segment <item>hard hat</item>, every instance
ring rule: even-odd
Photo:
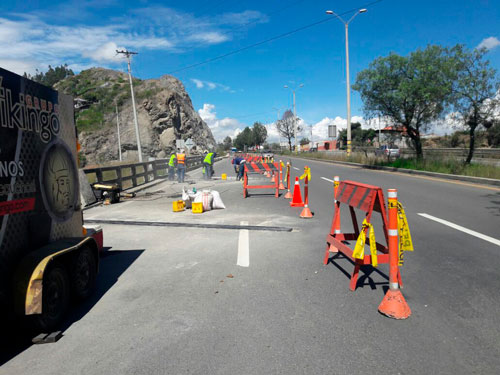
[[[208,150],[204,150],[204,153],[207,154],[208,152]]]

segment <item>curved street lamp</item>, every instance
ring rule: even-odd
[[[350,156],[351,152],[351,119],[350,96],[350,85],[349,62],[349,58],[348,35],[348,26],[351,21],[358,15],[367,11],[367,9],[363,8],[355,13],[347,22],[343,19],[337,14],[331,10],[327,10],[326,13],[332,15],[336,16],[345,26],[345,34],[346,56],[346,83],[347,105],[347,155]]]

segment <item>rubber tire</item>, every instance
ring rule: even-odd
[[[66,269],[60,264],[54,263],[45,272],[43,282],[42,307],[42,314],[34,316],[34,324],[41,332],[51,332],[57,327],[64,317],[68,308],[70,300],[70,283]]]
[[[84,246],[76,255],[72,263],[71,281],[72,287],[72,294],[75,300],[82,300],[88,297],[92,292],[95,286],[97,269],[96,260],[93,253],[90,248]]]

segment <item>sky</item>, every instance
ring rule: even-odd
[[[366,68],[373,59],[393,52],[404,55],[430,44],[449,46],[459,43],[471,48],[486,46],[491,66],[500,71],[500,0],[378,0],[309,1],[305,0],[191,0],[179,1],[115,0],[23,1],[3,0],[0,4],[0,66],[20,74],[46,70],[48,65],[68,64],[75,72],[97,66],[126,71],[126,62],[114,53],[117,48],[139,52],[132,60],[133,75],[142,79],[157,78],[165,74],[171,74],[181,80],[191,98],[195,109],[210,127],[217,140],[232,136],[258,120],[267,126],[270,141],[277,141],[277,134],[272,122],[293,106],[292,89],[296,89],[296,111],[305,126],[304,135],[316,141],[327,139],[328,124],[335,124],[339,129],[346,126],[346,70],[344,25],[335,16],[326,14],[325,10],[332,10],[346,20],[363,7],[368,11],[357,15],[349,25],[350,83],[354,84],[357,73]],[[361,121],[364,127],[377,127],[376,121],[364,118],[362,101],[358,93],[352,90],[351,99],[352,121]],[[453,129],[448,126],[432,129],[438,133],[451,133]]]

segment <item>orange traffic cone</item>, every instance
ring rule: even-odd
[[[273,172],[271,181],[272,183],[276,182],[275,175]]]
[[[299,181],[299,179],[297,176],[295,182],[294,186],[294,190],[292,202],[291,201],[290,206],[295,207],[304,207],[304,203],[302,199]]]

